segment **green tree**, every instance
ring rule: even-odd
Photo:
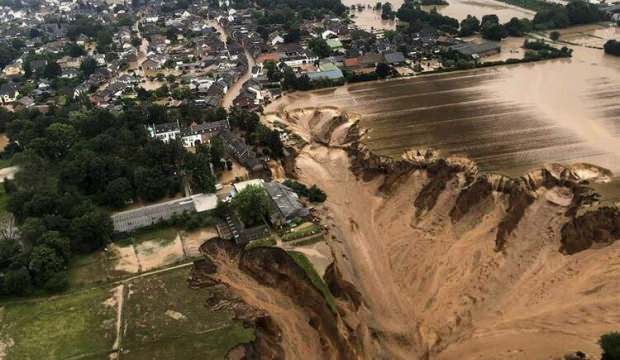
[[[232,201],[232,205],[246,226],[253,226],[261,223],[268,210],[268,203],[267,196],[263,188],[258,186],[250,185],[245,188],[237,194],[235,196]]]
[[[189,178],[190,185],[193,191],[203,193],[205,192],[210,193],[215,192],[215,178],[212,173],[210,167],[210,159],[209,155],[202,152],[195,154],[187,153],[188,158],[185,166],[187,174]]]
[[[12,294],[20,296],[30,293],[32,286],[32,282],[30,274],[26,267],[19,267],[18,269],[12,270],[7,271],[5,275],[4,282],[4,286],[6,294]]]
[[[80,46],[75,43],[71,42],[70,42],[65,45],[64,49],[63,49],[65,54],[69,56],[74,58],[86,55],[86,51]]]
[[[28,267],[31,273],[35,283],[42,285],[55,274],[61,271],[65,268],[65,262],[57,253],[54,249],[46,245],[40,245],[34,247],[31,253]]]
[[[80,66],[80,70],[85,78],[89,77],[90,75],[94,73],[97,67],[97,62],[91,57],[87,57],[81,62]]]
[[[320,203],[324,202],[327,198],[327,196],[324,191],[323,191],[315,185],[314,185],[309,189],[308,194],[308,199],[312,202],[316,202]]]
[[[112,223],[109,215],[101,210],[92,210],[81,216],[74,218],[71,223],[72,243],[72,249],[79,252],[90,252],[100,248],[110,240],[113,229]]]
[[[620,332],[612,332],[602,335],[599,341],[602,351],[602,356],[601,360],[620,360]]]
[[[61,67],[54,61],[48,61],[48,62],[44,69],[43,73],[45,78],[50,79],[54,79],[61,75],[62,71]]]
[[[462,36],[468,36],[472,35],[476,33],[480,30],[480,21],[475,16],[467,15],[467,17],[461,21],[460,26],[459,35]]]
[[[390,75],[391,73],[391,68],[388,64],[384,63],[378,63],[376,67],[375,72],[379,78],[384,78]]]
[[[52,123],[46,130],[46,139],[47,156],[56,159],[62,159],[65,155],[73,145],[77,139],[77,133],[72,125],[60,123]]]
[[[124,206],[133,198],[134,194],[133,188],[130,181],[126,177],[121,177],[112,181],[106,186],[105,195],[104,195],[106,204],[108,204],[116,208],[120,208]]]
[[[560,36],[560,33],[557,31],[552,31],[550,34],[550,39],[554,41],[555,41],[559,40]]]
[[[53,249],[68,263],[71,254],[70,243],[69,239],[61,235],[61,233],[57,231],[47,231],[40,237],[39,244],[48,246]]]
[[[312,52],[320,58],[324,58],[329,56],[331,54],[331,50],[329,46],[325,40],[321,38],[315,38],[311,40],[310,41],[308,45],[308,46]]]

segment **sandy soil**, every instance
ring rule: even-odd
[[[331,229],[328,239],[339,270],[361,292],[365,302],[356,315],[365,358],[411,359],[416,358],[447,359],[546,359],[576,350],[584,351],[596,358],[599,354],[597,339],[604,332],[620,329],[620,244],[567,256],[558,253],[560,228],[568,220],[564,215],[565,208],[547,200],[557,200],[563,205],[557,189],[547,196],[543,190],[529,208],[502,252],[494,251],[496,230],[507,206],[505,197],[496,195],[471,211],[456,224],[447,216],[463,183],[459,177],[452,180],[441,194],[434,208],[424,215],[416,214],[413,203],[423,185],[429,180],[425,171],[416,171],[403,180],[389,195],[380,192],[381,176],[367,182],[357,179],[349,169],[349,158],[344,150],[313,144],[304,148],[297,160],[297,172],[302,182],[315,183],[328,194],[326,220]],[[308,139],[313,137],[309,132],[317,122],[316,115],[304,109],[299,116],[284,115],[295,129]],[[275,317],[292,315],[278,313]]]
[[[114,270],[119,271],[130,273],[138,273],[140,270],[140,265],[133,246],[122,247],[115,244],[111,244],[110,249],[118,261],[114,267]]]
[[[136,251],[140,266],[142,271],[146,271],[162,267],[163,266],[172,264],[181,260],[184,258],[183,245],[181,241],[180,234],[174,239],[175,240],[163,245],[160,241],[146,241],[134,246]]]
[[[186,257],[196,257],[201,255],[200,252],[199,247],[206,241],[213,238],[217,238],[219,236],[217,231],[215,227],[209,227],[211,228],[201,229],[194,232],[186,233],[182,234],[181,240],[182,240],[185,251]]]

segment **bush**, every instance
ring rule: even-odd
[[[560,36],[560,33],[557,31],[552,31],[550,34],[550,39],[554,41],[555,41],[559,40]]]
[[[605,43],[604,48],[604,50],[606,54],[614,55],[616,56],[620,56],[620,41],[614,40],[609,40]]]
[[[51,293],[56,293],[64,291],[69,288],[68,276],[67,272],[63,271],[55,274],[44,284],[44,289]]]
[[[603,352],[601,360],[620,360],[620,332],[611,332],[601,336],[599,343]]]
[[[258,247],[268,247],[276,245],[276,241],[272,237],[269,237],[265,238],[252,241],[247,244],[246,245],[244,249],[245,251]]]

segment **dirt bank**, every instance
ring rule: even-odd
[[[342,316],[359,338],[364,358],[501,359],[545,359],[579,349],[597,357],[600,333],[620,328],[620,261],[620,244],[615,242],[615,213],[595,216],[587,220],[593,230],[608,223],[604,241],[584,240],[599,233],[564,230],[565,226],[581,227],[575,209],[594,203],[596,198],[581,185],[574,169],[555,165],[529,173],[519,178],[479,174],[476,165],[466,159],[454,157],[444,158],[432,151],[414,150],[397,161],[371,154],[356,140],[360,130],[340,115],[336,124],[326,124],[334,109],[315,110],[304,109],[284,114],[278,119],[309,143],[299,150],[292,172],[303,182],[316,184],[328,193],[326,222],[330,226],[329,243],[335,258],[334,268],[325,275],[332,277],[335,270],[349,291],[333,287],[350,306],[340,308]],[[581,244],[578,252],[568,256],[560,252],[568,238]],[[593,243],[607,246],[600,249],[589,249]],[[278,115],[269,113],[267,121]]]

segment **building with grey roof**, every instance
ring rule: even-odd
[[[272,224],[280,226],[285,224],[296,218],[303,218],[309,216],[309,210],[301,204],[297,195],[293,190],[282,184],[274,181],[270,182],[264,183],[264,187],[268,195],[270,206],[270,220]]]
[[[113,214],[111,217],[113,223],[114,231],[119,232],[131,232],[141,228],[151,226],[171,218],[176,215],[181,215],[185,213],[190,213],[214,210],[217,206],[217,196],[214,194],[197,194],[191,196],[128,210]]]
[[[499,42],[487,41],[478,44],[472,43],[464,43],[456,45],[450,46],[449,49],[456,51],[465,56],[476,58],[499,53],[501,49]]]

